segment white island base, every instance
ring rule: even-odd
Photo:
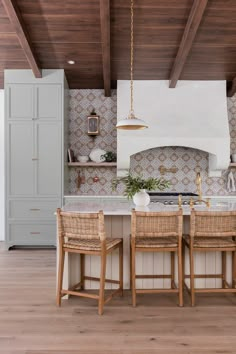
[[[123,238],[124,246],[124,289],[130,289],[130,243],[131,221],[131,215],[132,203],[124,202],[115,202],[97,203],[89,202],[84,202],[69,204],[62,209],[66,211],[85,212],[96,212],[100,210],[104,210],[106,235],[108,237],[117,238]],[[146,253],[139,253],[136,257],[136,274],[170,274],[170,254],[166,252],[165,253],[159,252],[153,253],[150,252]],[[195,260],[194,264],[195,270],[195,274],[221,274],[221,252],[199,252],[195,254]],[[71,254],[65,257],[65,265],[64,272],[63,287],[67,288],[79,282],[80,280],[80,259],[78,254]],[[85,273],[87,276],[100,277],[100,257],[85,255]],[[170,287],[170,279],[145,279],[136,281],[137,288],[166,288]],[[110,279],[118,279],[118,250],[107,257],[107,270],[106,277]],[[205,288],[212,288],[221,287],[221,279],[200,278],[195,280],[196,287]],[[159,205],[147,207],[145,210],[155,211],[176,210],[178,207]],[[184,233],[187,233],[189,229],[189,216],[190,212],[189,207],[185,207],[183,211],[184,215]],[[231,254],[227,253],[227,282],[231,284],[232,269],[231,268]],[[99,283],[89,280],[85,282],[85,289],[98,289]],[[211,210],[232,210],[232,205],[225,202],[225,205],[220,207],[213,206]],[[189,262],[188,251],[186,248],[186,259],[185,264],[187,273],[189,273]],[[177,258],[176,256],[175,279],[178,285],[177,266]],[[107,284],[106,289],[114,288],[117,286],[112,284]],[[207,210],[203,206],[201,210]],[[236,209],[234,203],[233,208]]]

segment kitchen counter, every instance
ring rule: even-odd
[[[101,198],[97,200],[92,199],[90,200],[79,199],[74,202],[70,202],[63,207],[63,211],[78,212],[97,212],[102,209],[105,215],[113,215],[122,216],[131,215],[132,207],[139,211],[148,211],[155,212],[174,211],[178,210],[178,205],[165,205],[159,202],[157,203],[151,203],[146,207],[135,207],[132,201],[128,201],[127,199],[119,199],[115,200],[109,199]],[[228,200],[220,201],[213,199],[211,201],[211,207],[207,208],[205,204],[197,205],[193,206],[195,210],[200,210],[204,211],[208,210],[215,211],[221,211],[236,210],[236,200]],[[182,206],[183,211],[183,215],[190,215],[190,208],[187,204]]]
[[[87,197],[80,198],[76,197],[64,206],[63,210],[72,212],[97,212],[103,209],[105,217],[105,228],[107,237],[122,237],[124,242],[124,288],[128,289],[130,285],[129,283],[130,245],[131,221],[131,211],[134,206],[133,202],[121,197],[102,198],[104,197],[96,198]],[[139,253],[136,258],[136,263],[137,273],[153,274],[157,273],[162,274],[168,274],[170,271],[170,257],[168,253],[150,253],[145,254]],[[205,274],[206,270],[212,274],[219,274],[221,267],[221,255],[217,252],[211,252],[207,253],[197,253],[195,259],[195,271],[199,274]],[[70,256],[65,258],[64,279],[64,286],[67,287],[79,282],[79,271],[80,267],[79,256],[75,254],[70,254]],[[223,199],[223,201],[216,198],[211,200],[212,204],[211,208],[208,208],[204,205],[195,205],[195,210],[208,210],[217,211],[236,210],[236,199]],[[169,287],[169,279],[146,279],[144,280],[137,280],[137,288]],[[115,253],[107,257],[107,278],[118,278],[118,254]],[[86,275],[91,276],[99,276],[99,257],[86,256]],[[144,208],[136,208],[136,210],[155,211],[165,211],[178,210],[178,206],[173,206],[156,203]],[[221,279],[196,279],[196,286],[203,287],[219,287]],[[188,233],[189,225],[190,206],[183,206],[184,222],[184,233]],[[230,255],[227,256],[227,279],[230,284],[231,274]],[[86,281],[85,288],[92,289],[97,289],[97,283],[92,281]],[[186,268],[188,271],[188,254],[186,251]],[[107,288],[113,287],[114,285],[107,284]],[[177,271],[176,274],[176,281],[178,284],[177,277]]]

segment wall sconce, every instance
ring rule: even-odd
[[[100,118],[96,113],[94,109],[93,110],[90,115],[90,116],[87,117],[88,121],[88,135],[95,136],[99,134],[99,128]]]

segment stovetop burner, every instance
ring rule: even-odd
[[[148,194],[150,195],[151,203],[162,203],[166,205],[173,205],[178,204],[178,197],[181,193],[182,197],[182,204],[184,205],[188,205],[191,197],[197,197],[198,195],[199,194],[188,192],[149,192]]]

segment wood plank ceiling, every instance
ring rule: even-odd
[[[0,0],[0,87],[3,88],[3,72],[5,68],[26,69],[30,68],[30,63],[21,45],[14,26],[10,20],[10,14],[6,12],[6,2],[11,2],[17,6],[25,29],[29,37],[32,52],[40,69],[61,68],[65,69],[70,88],[105,88],[106,94],[110,95],[110,86],[115,87],[117,79],[130,79],[130,2],[126,0],[15,0]],[[236,0],[134,0],[134,79],[145,80],[169,80],[176,64],[177,55],[180,50],[180,45],[185,40],[184,35],[187,29],[190,38],[188,42],[189,48],[186,57],[181,59],[182,67],[176,80],[227,80],[230,89],[228,93],[233,94],[236,88]],[[195,6],[200,8],[197,19],[189,22]],[[67,60],[74,60],[76,65],[68,65]]]

